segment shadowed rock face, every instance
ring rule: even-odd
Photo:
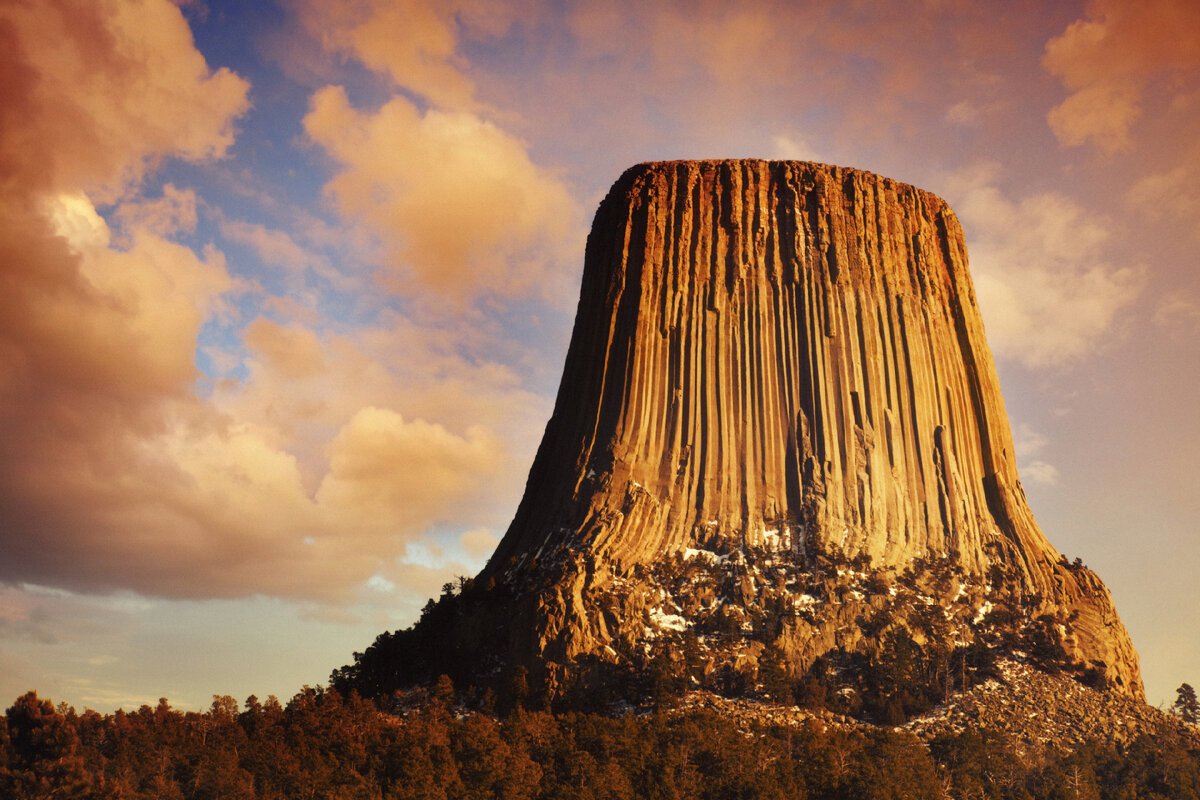
[[[994,566],[1003,566],[1015,591],[1034,599],[1035,611],[1064,611],[1074,619],[1066,645],[1081,662],[1101,662],[1112,686],[1140,698],[1137,656],[1101,582],[1085,568],[1069,569],[1035,524],[1018,481],[1010,429],[970,280],[962,231],[950,207],[930,193],[865,172],[808,163],[748,161],[656,162],[631,168],[602,201],[589,236],[577,319],[559,394],[517,515],[483,575],[515,586],[547,585],[530,608],[533,638],[522,646],[563,659],[602,648],[614,632],[588,608],[588,595],[642,566],[678,552],[755,547],[800,564],[823,553],[868,557],[872,566],[902,568],[915,558],[951,558],[967,573],[983,577]]]

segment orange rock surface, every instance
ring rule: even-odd
[[[483,575],[515,584],[539,573],[558,576],[541,607],[535,646],[563,657],[600,648],[612,632],[587,606],[590,589],[675,552],[754,546],[800,562],[820,552],[869,557],[873,566],[901,568],[915,558],[951,558],[980,579],[999,563],[1040,610],[1064,610],[1074,619],[1066,645],[1078,660],[1101,663],[1112,687],[1140,699],[1142,688],[1136,653],[1103,585],[1088,569],[1068,567],[1033,520],[1018,478],[1010,428],[969,275],[963,233],[951,208],[934,194],[863,171],[801,162],[739,160],[649,163],[627,170],[600,205],[589,237],[578,312],[559,394],[517,515]]]

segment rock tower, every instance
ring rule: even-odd
[[[981,610],[998,579],[1026,601],[1023,614],[1056,616],[1067,653],[1103,673],[1109,686],[1140,699],[1142,687],[1136,654],[1102,582],[1084,566],[1068,564],[1037,528],[1018,480],[1010,428],[970,279],[962,229],[949,205],[929,192],[863,171],[803,162],[724,160],[647,163],[628,169],[601,203],[588,239],[581,295],[561,386],[516,517],[479,579],[510,588],[517,598],[509,639],[513,658],[568,663],[583,656],[603,657],[618,639],[638,639],[655,598],[614,611],[599,601],[620,586],[626,599],[644,569],[669,558],[707,557],[716,562],[747,548],[798,567],[834,556],[898,573],[917,560],[951,561]],[[862,642],[815,626],[780,634],[798,670],[824,649]],[[675,627],[688,624],[685,615],[668,615]]]

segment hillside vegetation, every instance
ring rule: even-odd
[[[900,729],[765,714],[662,707],[614,716],[571,712],[529,711],[518,703],[503,718],[486,709],[466,709],[446,677],[431,687],[393,695],[380,703],[307,686],[287,703],[216,697],[207,713],[174,711],[167,702],[107,715],[55,705],[31,692],[15,700],[0,725],[0,798],[243,800],[298,798],[356,799],[525,798],[769,798],[846,800],[1007,798],[1030,800],[1069,798],[1200,800],[1200,748],[1184,736],[1144,735],[1122,745],[1087,741],[1072,751],[1029,760],[1004,733],[975,729],[941,733],[926,741]]]

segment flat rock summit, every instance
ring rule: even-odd
[[[524,665],[556,687],[587,682],[599,666],[635,660],[667,640],[689,640],[709,669],[756,675],[770,654],[799,676],[826,652],[877,652],[889,632],[903,628],[916,641],[985,642],[1021,653],[1049,645],[1094,682],[1135,699],[1144,699],[1137,655],[1101,580],[1078,561],[1070,563],[1048,541],[1033,518],[1019,481],[1010,427],[968,271],[963,232],[950,206],[929,192],[860,170],[793,161],[715,160],[646,163],[625,171],[599,206],[589,237],[577,315],[559,393],[514,521],[471,590],[492,598],[458,610],[440,636],[461,656]]]

